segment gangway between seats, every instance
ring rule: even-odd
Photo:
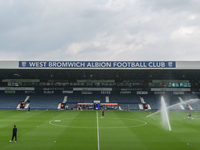
[[[29,100],[30,96],[27,96],[24,101],[25,102],[27,102]]]
[[[19,103],[16,108],[18,111],[20,108],[20,103]]]
[[[64,96],[63,102],[61,103],[66,103],[67,101],[68,96]]]
[[[148,109],[151,110],[151,108],[150,104],[146,104],[148,105]]]
[[[105,102],[108,103],[109,103],[109,96],[105,96]]]
[[[26,103],[24,109],[28,109],[30,105],[30,103]]]
[[[151,107],[149,103],[145,102],[144,98],[141,96],[140,95],[140,99],[143,104],[143,108],[144,110],[144,105],[147,105],[148,110],[151,110]],[[141,103],[141,105],[142,105],[142,104]],[[142,109],[142,106],[141,107]]]
[[[140,99],[143,104],[147,102],[144,101],[144,98],[140,96]]]
[[[141,104],[137,104],[139,105],[139,109],[144,109],[144,108],[143,104],[139,103]]]
[[[193,109],[191,105],[188,105],[189,109],[192,110],[193,110]]]
[[[67,104],[66,106],[68,96],[64,96],[63,101],[58,103],[57,109],[60,110],[64,110],[68,108]]]
[[[59,111],[61,108],[61,102],[59,102],[57,108]]]
[[[25,100],[21,102],[19,102],[16,108],[16,110],[23,110],[28,108],[30,104],[29,97],[30,99],[30,95],[28,96],[26,96]]]
[[[179,105],[182,110],[185,110],[184,106],[181,104]]]
[[[178,98],[182,104],[179,105],[182,110],[185,110],[185,106],[184,108],[183,104],[187,104],[181,99],[183,98],[179,97]]]

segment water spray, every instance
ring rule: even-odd
[[[190,100],[178,103],[170,106],[166,107],[168,109],[175,106],[186,103],[200,100],[200,99],[190,99]],[[160,112],[161,110],[158,111],[153,113],[145,117],[149,117],[156,114]]]
[[[175,106],[185,103],[192,102],[200,100],[200,99],[193,99],[186,101],[181,102],[167,107],[166,106],[163,96],[161,98],[161,104],[162,108],[161,106],[162,109],[154,113],[147,116],[145,117],[149,117],[160,112],[161,112],[162,117],[163,125],[166,125],[166,122],[170,132],[171,130],[171,126],[169,120],[169,118],[167,110],[168,109]]]
[[[161,104],[162,108],[161,111],[163,123],[165,124],[166,121],[169,129],[170,132],[171,130],[171,126],[169,120],[169,118],[166,105],[163,97],[161,97]]]

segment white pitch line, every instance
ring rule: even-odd
[[[99,129],[98,116],[98,111],[96,111],[97,123],[97,134],[98,146],[98,150],[100,150],[99,135]]]
[[[103,127],[101,127],[101,129],[105,129],[112,128],[112,129],[125,128],[134,127],[138,127],[142,126],[147,125],[147,122],[140,120],[125,118],[109,118],[109,120],[114,120],[123,119],[127,120],[134,121],[142,122],[143,124],[136,125],[130,126],[123,126],[119,127],[115,126]],[[83,128],[88,129],[86,128],[90,129],[95,128],[96,130],[96,127],[82,127],[72,126],[62,125],[51,123],[55,121],[56,120],[50,120],[49,123],[51,125],[62,127],[73,128]],[[70,120],[71,119],[73,120],[75,118],[67,118],[65,118]]]

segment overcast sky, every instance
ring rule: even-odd
[[[200,0],[37,0],[0,0],[0,60],[18,60],[71,61],[113,61],[117,60],[138,61],[194,61],[200,60]]]

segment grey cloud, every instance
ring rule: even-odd
[[[0,59],[7,57],[13,52],[15,54],[14,58],[20,60],[34,59],[55,60],[143,60],[175,60],[186,59],[197,58],[194,53],[198,51],[198,42],[200,37],[199,32],[200,28],[199,9],[200,3],[196,0],[151,0],[153,1],[145,0],[141,1],[139,0],[131,1],[127,0],[123,1],[118,0],[114,1],[95,1],[90,0],[86,1],[53,1],[50,0],[46,1],[23,1],[19,2],[13,1],[13,3],[5,2],[0,2],[0,52],[2,52]],[[79,45],[78,48],[72,46]]]
[[[151,10],[159,12],[163,10],[174,11],[172,12],[180,13],[180,11],[187,11],[191,12],[198,11],[199,13],[199,9],[198,7],[200,4],[200,2],[197,0],[161,0],[163,1],[157,0],[153,0],[149,1],[147,0],[143,0],[145,1],[141,1],[141,6],[143,6],[143,9],[151,9]]]

